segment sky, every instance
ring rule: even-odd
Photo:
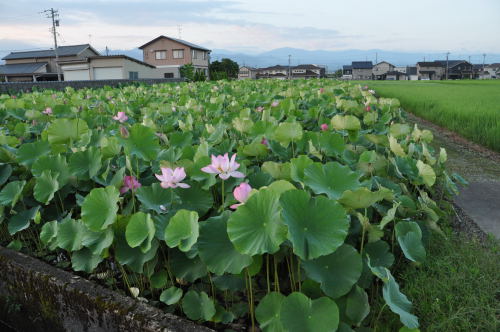
[[[42,1],[16,0],[12,1],[0,0],[0,52],[47,47],[54,44],[49,30],[51,21],[39,12],[52,7],[59,11],[60,21],[58,40],[61,45],[89,43],[100,51],[105,48],[126,50],[133,49],[160,35],[178,37],[211,49],[254,54],[278,48],[289,47],[311,50],[377,49],[411,52],[500,53],[500,0],[312,0],[302,1],[280,0],[126,0],[54,0]]]

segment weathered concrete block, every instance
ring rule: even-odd
[[[0,320],[20,331],[40,332],[77,331],[90,331],[94,332],[107,331],[141,331],[150,332],[155,331],[174,332],[207,332],[212,330],[171,314],[167,313],[134,299],[119,294],[85,279],[54,267],[36,259],[15,251],[0,247]]]

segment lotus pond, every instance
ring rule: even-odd
[[[443,205],[447,197],[457,192],[456,184],[460,177],[446,173],[446,150],[435,151],[429,144],[433,138],[431,132],[407,125],[397,99],[378,98],[360,86],[328,80],[268,81],[264,80],[75,90],[49,91],[0,97],[0,244],[36,255],[165,309],[216,329],[279,331],[363,331],[372,327],[367,319],[373,299],[381,296],[401,322],[402,331],[418,331],[419,321],[391,272],[395,259],[411,264],[426,264],[425,238],[431,232],[439,232],[439,222],[447,217]]]

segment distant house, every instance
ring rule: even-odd
[[[296,66],[288,66],[278,65],[262,68],[255,69],[257,70],[256,77],[258,79],[266,78],[287,79],[290,77],[292,79],[300,79],[321,78],[326,77],[326,70],[324,67],[312,64],[301,64]]]
[[[146,63],[156,67],[163,77],[168,78],[176,78],[180,77],[180,67],[186,64],[193,64],[196,71],[202,71],[208,78],[209,57],[211,50],[203,47],[183,40],[161,35],[139,47],[143,52],[143,61]]]
[[[406,73],[398,71],[390,71],[384,74],[385,78],[383,79],[390,80],[408,80],[408,76]]]
[[[253,67],[247,66],[243,66],[239,68],[238,77],[238,79],[242,80],[243,79],[256,79],[257,73],[258,73],[258,69]]]
[[[292,78],[321,78],[326,77],[326,68],[311,64],[302,64],[295,66],[291,67],[291,74]]]
[[[123,79],[161,78],[164,76],[151,65],[125,55],[112,55],[110,56],[92,56],[84,59],[61,61],[60,65],[66,81],[83,80],[100,80]]]
[[[418,76],[417,67],[415,66],[407,66],[406,69],[405,73],[407,74],[407,79],[410,80],[418,80]]]
[[[3,58],[5,65],[0,66],[0,77],[7,81],[50,81],[57,80],[57,68],[55,51],[51,48],[46,50],[16,52],[12,52]],[[61,46],[57,48],[58,57],[60,62],[74,60],[84,59],[91,56],[99,56],[98,52],[88,44],[81,45]]]
[[[467,61],[463,60],[436,60],[435,62],[441,64],[445,70],[443,78],[446,78],[446,68],[448,68],[448,79],[473,79],[473,65]]]
[[[484,69],[485,73],[486,74],[484,78],[495,79],[500,79],[500,63],[494,63],[492,64],[484,65]]]
[[[372,75],[373,63],[370,61],[353,61],[352,64],[352,79],[355,80],[370,80],[372,79]]]
[[[342,71],[342,79],[346,79],[348,80],[352,79],[352,65],[344,65]]]
[[[259,68],[256,77],[257,79],[262,78],[272,78],[283,79],[287,79],[289,74],[289,68],[288,66],[278,65],[274,65],[276,66],[272,66],[263,68]]]
[[[395,70],[395,66],[385,61],[382,61],[373,66],[372,71],[374,81],[375,80],[385,80],[388,72],[392,72]]]
[[[417,71],[418,79],[421,80],[440,80],[444,78],[445,72],[445,67],[439,62],[417,62]]]

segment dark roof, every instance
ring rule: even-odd
[[[75,60],[63,61],[59,61],[60,64],[80,63],[84,62],[88,62],[88,60],[97,59],[123,58],[137,63],[152,68],[156,68],[156,67],[152,65],[126,55],[114,55],[102,56],[98,55],[100,56],[93,56],[81,59]]]
[[[373,64],[372,61],[353,61],[352,64],[352,68],[355,69],[371,69],[373,68]]]
[[[288,75],[281,73],[271,74],[257,73],[257,76],[272,77],[278,76],[283,77]]]
[[[378,63],[375,65],[383,64],[381,63],[386,63],[390,65],[391,66],[396,67],[394,65],[386,61],[382,61]]]
[[[312,76],[317,77],[319,74],[310,70],[306,70],[306,72],[304,73],[294,73],[291,75],[296,77],[299,76]]]
[[[12,52],[3,58],[3,60],[17,59],[36,58],[55,57],[55,53],[53,49],[48,49],[46,50],[29,51],[17,52]],[[72,56],[77,55],[84,51],[85,49],[90,48],[95,54],[99,55],[99,52],[94,49],[88,44],[81,44],[83,45],[60,46],[57,48],[58,56]]]
[[[434,74],[437,72],[433,71],[420,71],[421,74]]]
[[[406,71],[407,75],[417,75],[417,67],[412,66],[408,66]]]
[[[434,61],[432,62],[417,62],[417,65],[421,67],[443,67],[443,66],[440,62]]]
[[[139,47],[139,49],[142,49],[152,43],[156,42],[156,41],[164,38],[167,39],[172,40],[187,46],[191,48],[197,49],[210,52],[211,50],[208,49],[198,45],[188,42],[184,40],[166,36],[162,35],[150,41]]]
[[[343,65],[343,70],[352,70],[352,68],[353,70],[352,65]]]
[[[38,70],[42,67],[46,66],[49,63],[45,62],[41,62],[37,63],[32,63],[12,64],[0,65],[0,75],[26,74],[32,74]]]
[[[465,60],[448,60],[448,67],[451,68],[456,66],[462,63],[466,63],[469,64],[469,62]],[[447,62],[446,60],[437,60],[434,62],[439,63],[444,67],[446,66]]]
[[[273,66],[262,68],[259,69],[261,70],[287,70],[288,68],[288,66],[279,65],[275,65]]]
[[[310,64],[302,64],[292,67],[292,69],[311,69],[309,70],[316,69],[323,69],[323,68],[316,65]]]

